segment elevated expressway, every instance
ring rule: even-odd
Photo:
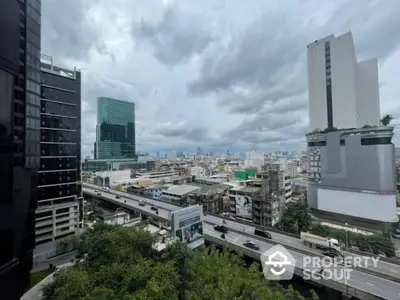
[[[232,220],[227,220],[225,225],[229,230],[224,239],[221,238],[221,233],[217,232],[213,229],[213,225],[222,223],[222,218],[215,216],[208,215],[204,217],[204,235],[205,239],[213,243],[229,248],[259,261],[261,254],[277,244],[283,245],[296,258],[296,275],[302,276],[303,268],[302,264],[304,256],[318,256],[323,257],[321,251],[307,247],[298,239],[293,237],[278,233],[270,232],[273,239],[269,240],[258,236],[254,236],[254,226],[239,223]],[[380,260],[376,268],[372,264],[367,268],[353,269],[347,282],[331,280],[318,281],[317,283],[341,292],[346,295],[363,299],[400,299],[400,265]],[[107,191],[101,190],[101,195],[98,195],[94,190],[100,188],[94,185],[84,184],[83,193],[103,200],[164,222],[170,221],[170,211],[179,210],[181,207],[158,201],[152,201],[152,205],[158,206],[158,215],[151,209],[151,205],[139,206],[139,200],[149,200],[143,197],[113,190]],[[243,246],[243,242],[247,240],[253,240],[260,246],[260,250],[256,251]],[[353,253],[345,252],[345,256],[356,256]],[[121,195],[120,199],[116,199],[116,195]]]

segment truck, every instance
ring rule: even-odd
[[[329,238],[316,235],[306,232],[301,232],[300,237],[301,241],[308,247],[317,248],[325,250],[333,250],[338,252],[341,253],[339,242],[337,239]]]

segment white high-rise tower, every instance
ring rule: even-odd
[[[359,128],[365,125],[378,125],[380,118],[379,89],[377,59],[375,58],[359,62],[357,62],[351,31],[337,37],[330,35],[307,45],[308,65],[309,116],[310,122],[310,132],[317,129],[323,130],[328,127],[335,127],[339,129],[352,128]]]

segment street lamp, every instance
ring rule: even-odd
[[[345,234],[345,240],[346,248],[348,248],[348,227],[347,229],[348,224],[346,221],[345,225],[346,227],[345,228],[345,232],[346,236]]]

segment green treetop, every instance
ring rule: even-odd
[[[175,244],[167,248],[163,255],[159,256],[152,249],[153,238],[149,232],[130,227],[130,228],[100,224],[94,227],[75,239],[79,255],[85,259],[74,266],[58,272],[53,282],[43,289],[43,300],[178,300],[230,300],[234,299],[241,300],[255,299],[262,300],[304,299],[299,293],[291,288],[285,289],[269,284],[263,277],[258,265],[254,264],[248,269],[240,258],[226,251],[221,252],[213,248],[206,248],[200,251],[192,251],[181,244]],[[313,299],[318,299],[314,292]]]

